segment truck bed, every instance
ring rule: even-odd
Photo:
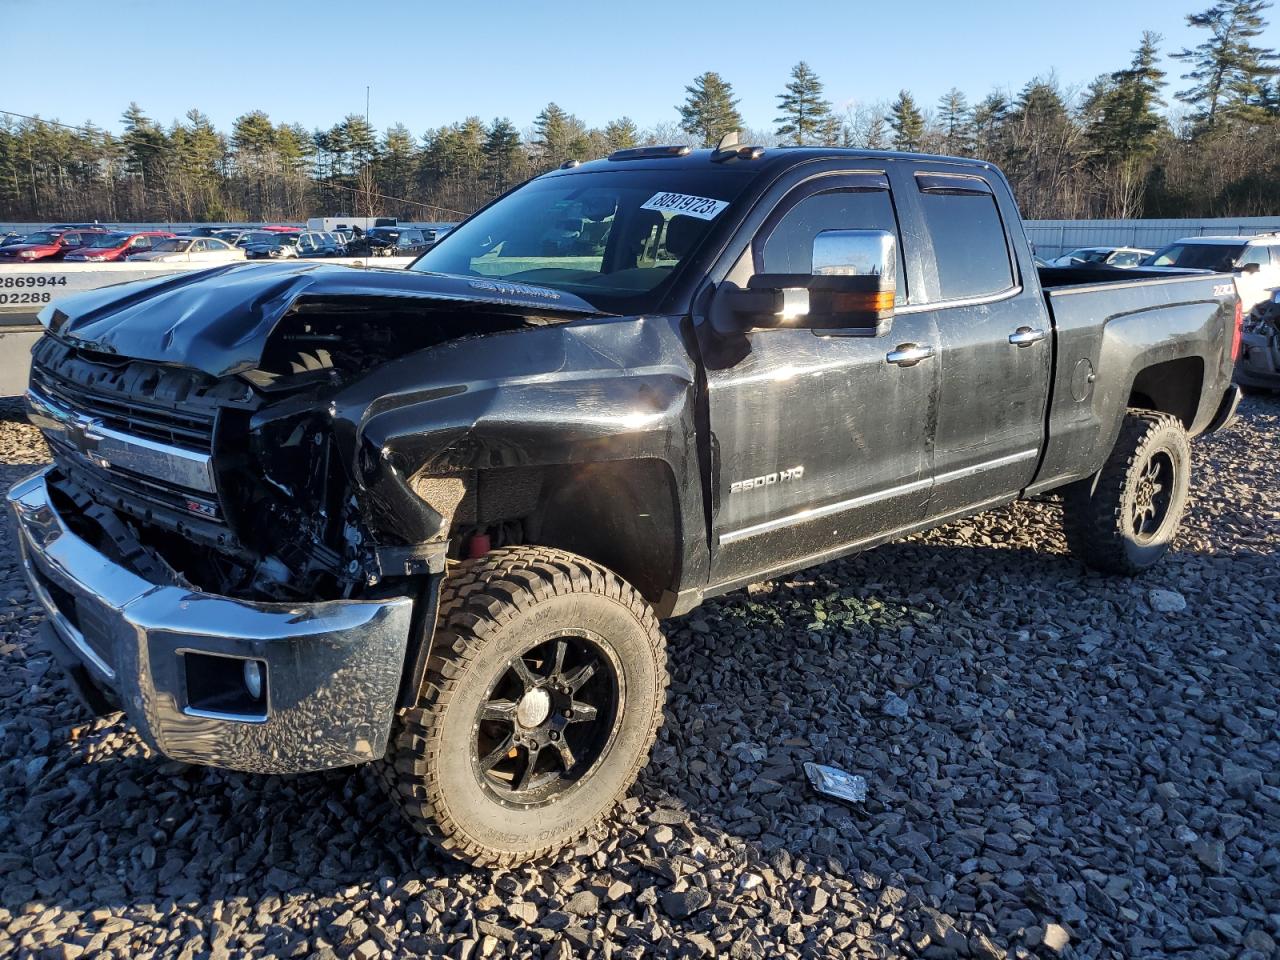
[[[1103,285],[1149,279],[1167,279],[1171,276],[1209,276],[1209,271],[1168,268],[1120,268],[1103,265],[1094,265],[1086,267],[1039,267],[1038,272],[1042,288],[1048,290],[1070,286]]]
[[[1050,489],[1081,473],[1082,466],[1099,469],[1114,443],[1124,409],[1134,404],[1174,412],[1194,436],[1212,422],[1233,370],[1230,353],[1237,300],[1232,275],[1199,271],[1044,268],[1038,271],[1054,328],[1055,371],[1048,414],[1046,451],[1032,493]]]

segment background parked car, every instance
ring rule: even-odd
[[[235,246],[241,238],[256,231],[250,227],[223,227],[214,231],[213,236],[229,244]]]
[[[121,261],[130,255],[150,252],[155,241],[174,237],[171,233],[160,231],[144,231],[135,233],[123,232],[104,233],[94,236],[86,243],[65,255],[64,260],[68,262],[108,262]]]
[[[10,246],[25,241],[25,235],[14,233],[7,233],[0,238],[0,247]]]
[[[1268,233],[1254,236],[1211,236],[1183,238],[1161,248],[1143,262],[1143,266],[1189,268],[1233,272],[1242,310],[1246,317],[1258,305],[1270,299],[1273,291],[1280,287],[1280,234]]]
[[[1149,249],[1110,246],[1081,247],[1055,259],[1052,264],[1058,267],[1073,267],[1093,265],[1105,265],[1115,267],[1129,268],[1138,266],[1144,258],[1151,256],[1155,252]]]
[[[296,233],[280,233],[264,231],[259,231],[237,242],[237,246],[241,247],[248,259],[289,259],[298,257],[297,243],[300,235]]]
[[[26,236],[23,242],[0,248],[0,262],[29,262],[61,260],[65,254],[82,246],[92,237],[106,232],[101,230],[67,230],[51,229],[35,232]]]
[[[305,258],[314,257],[332,257],[341,255],[345,248],[345,244],[340,244],[336,236],[332,233],[326,232],[308,231],[299,235],[294,248],[296,256]]]
[[[237,228],[224,224],[219,225],[207,225],[195,227],[188,230],[184,231],[183,236],[200,237],[213,237],[224,239],[221,234],[225,231],[231,229],[246,229],[244,228]]]
[[[389,256],[416,256],[431,248],[432,243],[421,228],[403,227],[375,227],[366,232],[362,243],[358,241],[347,246],[351,255]]]
[[[126,258],[132,262],[172,263],[177,262],[199,262],[212,264],[232,262],[245,259],[244,251],[213,237],[204,238],[179,236],[154,242],[149,252],[131,255]]]

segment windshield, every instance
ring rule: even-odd
[[[121,244],[128,239],[130,235],[126,234],[106,234],[94,236],[85,246],[91,248],[113,248]]]
[[[1245,244],[1185,244],[1175,243],[1162,248],[1144,262],[1145,266],[1170,266],[1228,272],[1232,270],[1236,261],[1245,249]]]
[[[161,240],[153,244],[151,248],[152,252],[181,252],[186,250],[193,241],[189,238],[174,238]]]
[[[653,310],[681,264],[695,251],[714,222],[747,183],[750,173],[723,170],[695,172],[685,169],[628,171],[620,169],[559,176],[535,181],[510,194],[455,229],[412,265],[412,270],[518,281],[559,289],[578,295],[601,310],[623,313]]]
[[[32,233],[27,235],[24,242],[31,244],[47,244],[55,242],[60,234],[45,231]]]
[[[1068,256],[1071,260],[1093,263],[1106,261],[1110,251],[1105,249],[1101,250],[1089,248],[1082,248],[1071,252]]]

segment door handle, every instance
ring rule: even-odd
[[[1023,326],[1018,328],[1015,332],[1009,335],[1008,339],[1010,344],[1020,347],[1027,347],[1046,338],[1046,332],[1042,329],[1034,329],[1027,326]]]
[[[913,343],[903,343],[886,355],[887,362],[901,366],[912,366],[934,355],[934,348],[929,345],[921,345]]]

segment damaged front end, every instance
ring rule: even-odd
[[[80,341],[74,321],[40,342],[34,352],[30,401],[35,421],[45,430],[60,468],[60,487],[87,520],[107,509],[121,522],[100,518],[98,537],[181,584],[240,599],[279,602],[349,599],[389,589],[386,580],[438,573],[445,567],[450,518],[433,509],[409,476],[413,467],[362,434],[363,421],[404,398],[378,395],[377,370],[390,362],[420,355],[428,364],[430,347],[559,321],[538,309],[483,300],[319,290],[288,301],[269,330],[232,376],[113,352],[120,326],[93,342]],[[188,338],[174,351],[179,359],[197,360],[199,317],[187,316],[177,330]],[[220,328],[221,315],[205,323],[210,335]]]
[[[78,334],[74,319],[36,345],[29,397],[32,418],[48,437],[56,465],[11,491],[30,580],[46,608],[57,641],[82,663],[89,686],[121,704],[151,744],[173,758],[257,771],[305,771],[381,757],[393,714],[422,668],[432,625],[434,596],[449,553],[452,515],[421,495],[457,482],[413,475],[401,456],[365,437],[362,422],[399,398],[381,396],[376,380],[383,365],[411,358],[432,363],[431,347],[552,322],[534,309],[445,298],[318,292],[276,304],[277,319],[231,373],[119,353],[118,326],[95,341]],[[188,360],[198,350],[200,331],[174,326],[188,340],[173,352]],[[223,341],[219,365],[233,353],[230,340]]]
[[[1255,308],[1246,322],[1241,341],[1241,350],[1236,366],[1234,379],[1242,385],[1264,389],[1280,390],[1280,300],[1272,300]]]

